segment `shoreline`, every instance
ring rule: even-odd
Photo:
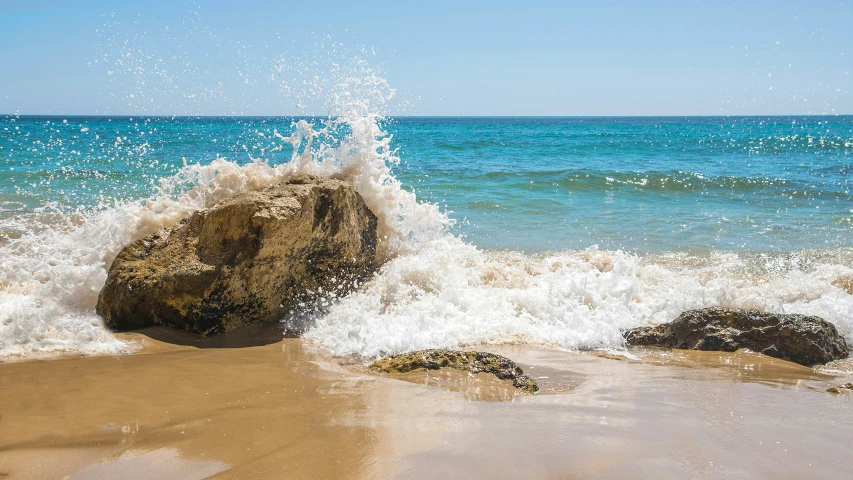
[[[137,478],[141,470],[156,478],[434,478],[438,476],[485,478],[658,478],[662,476],[768,476],[803,478],[849,474],[847,434],[853,426],[849,412],[853,395],[825,393],[826,386],[853,380],[853,363],[847,358],[834,367],[847,372],[840,376],[743,351],[733,353],[630,349],[636,359],[519,345],[484,346],[480,349],[510,357],[539,382],[543,392],[536,395],[520,395],[506,382],[487,376],[443,371],[390,375],[373,375],[300,339],[274,339],[271,330],[247,332],[239,337],[205,338],[158,328],[121,335],[139,341],[143,348],[133,355],[74,357],[0,364],[0,405],[0,473],[7,478]]]

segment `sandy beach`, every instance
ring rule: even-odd
[[[157,328],[124,335],[143,346],[139,353],[125,356],[74,357],[0,364],[0,478],[18,479],[383,478],[844,478],[852,473],[849,462],[852,395],[825,393],[826,387],[853,379],[849,359],[817,370],[747,352],[727,353],[631,349],[628,359],[599,352],[570,352],[526,346],[491,346],[479,348],[511,357],[540,383],[542,391],[535,395],[518,394],[509,383],[484,374],[473,376],[455,371],[415,372],[403,375],[374,375],[353,359],[334,358],[301,339],[281,339],[277,331],[256,331],[207,339]]]

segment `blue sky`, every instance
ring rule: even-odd
[[[738,2],[714,1],[652,2],[506,2],[498,1],[362,2],[214,1],[210,2],[20,1],[0,0],[0,31],[4,32],[4,46],[0,51],[0,113],[43,114],[251,114],[263,115],[322,114],[329,88],[343,73],[381,72],[398,94],[385,113],[416,115],[654,115],[853,114],[853,2]]]

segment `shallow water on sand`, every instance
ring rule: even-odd
[[[588,352],[569,352],[525,346],[491,347],[487,349],[510,357],[539,381],[544,393],[518,396],[506,382],[445,372],[415,372],[407,378],[370,374],[298,339],[277,340],[261,332],[236,338],[203,339],[158,328],[126,335],[144,347],[136,356],[72,358],[0,364],[0,472],[7,478],[138,478],[141,471],[157,478],[493,478],[843,478],[852,474],[848,458],[853,395],[826,393],[827,386],[853,379],[852,374],[833,375],[752,353],[676,352],[631,349],[624,360]]]

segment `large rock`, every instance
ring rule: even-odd
[[[290,311],[329,295],[346,293],[376,268],[376,235],[377,219],[350,185],[342,181],[309,176],[299,176],[274,187],[243,193],[196,213],[175,227],[161,231],[124,247],[111,266],[107,280],[98,300],[97,311],[112,329],[127,330],[156,325],[165,325],[205,334],[227,331],[246,325],[278,321]]]
[[[436,370],[443,368],[451,368],[474,373],[490,373],[502,380],[511,380],[516,388],[528,393],[536,393],[539,389],[537,383],[534,379],[527,375],[511,360],[505,357],[487,352],[461,351],[438,349],[431,349],[412,352],[384,358],[376,361],[369,365],[371,369],[387,373],[406,373],[417,369]]]
[[[845,340],[837,331],[834,325],[818,317],[801,315],[765,313],[753,310],[739,310],[720,308],[708,308],[684,312],[672,322],[654,327],[642,327],[623,332],[628,344],[672,348],[731,352],[744,347],[770,356],[810,366],[848,357],[848,347]]]

